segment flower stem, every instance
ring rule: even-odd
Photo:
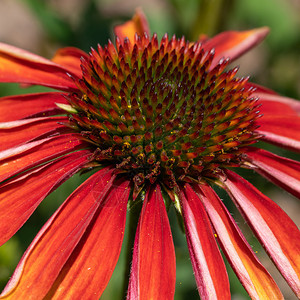
[[[126,257],[124,276],[122,295],[122,299],[126,299],[130,274],[132,258],[134,242],[135,238],[135,234],[137,227],[140,213],[142,205],[142,201],[138,203],[131,206],[132,207],[128,210],[128,214],[129,222],[128,227],[127,244],[125,257]]]

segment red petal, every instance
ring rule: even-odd
[[[233,172],[226,169],[227,178],[223,183],[227,191],[238,207],[264,247],[288,283],[297,295],[300,296],[300,282],[299,278],[300,270],[300,236],[298,228],[279,206],[259,191],[247,181]]]
[[[46,116],[51,114],[55,114],[62,111],[56,105],[55,103],[60,103],[67,104],[65,98],[59,93],[54,92],[52,93],[40,93],[23,95],[11,96],[4,97],[0,98],[0,122],[7,122],[29,117]]]
[[[0,152],[0,182],[22,171],[33,167],[41,163],[54,158],[73,151],[82,148],[86,147],[86,144],[80,140],[81,134],[67,134],[65,135],[57,136],[33,142],[26,144]]]
[[[77,88],[73,81],[67,74],[68,70],[56,64],[51,61],[39,56],[26,51],[6,44],[0,43],[0,82],[15,82],[20,83],[41,85],[67,91],[72,90],[77,90]]]
[[[8,122],[0,123],[0,138],[1,142],[0,147],[0,151],[17,146],[46,134],[48,136],[53,133],[58,129],[66,128],[61,122],[68,123],[68,117],[53,117],[51,118],[40,118],[28,119],[17,121]]]
[[[186,232],[186,236],[191,259],[198,289],[201,299],[231,299],[228,278],[224,262],[218,248],[210,222],[201,201],[190,185],[186,184],[181,190],[179,195]]]
[[[147,20],[142,10],[141,9],[137,9],[135,14],[131,20],[121,25],[115,26],[114,31],[116,36],[118,36],[123,42],[123,39],[127,37],[132,42],[134,42],[134,37],[136,33],[141,36],[143,36],[145,32],[149,36],[150,32]]]
[[[105,168],[93,175],[88,179],[67,199],[47,222],[40,231],[24,254],[15,271],[12,277],[1,295],[3,297],[10,297],[14,299],[42,299],[47,293],[56,279],[63,266],[66,262],[91,222],[97,210],[105,198],[113,180],[112,173]]]
[[[300,101],[290,98],[274,94],[262,93],[256,91],[253,95],[259,97],[260,101],[263,104],[262,108],[266,110],[264,111],[267,113],[272,113],[272,109],[275,110],[275,108],[277,113],[283,115],[290,114],[295,115],[299,115],[300,111]],[[284,109],[282,110],[280,112],[280,109]]]
[[[281,117],[282,116],[293,118],[297,118],[299,117],[296,111],[292,106],[284,102],[269,100],[272,99],[273,95],[269,96],[271,97],[265,98],[260,98],[259,101],[262,105],[259,108],[260,113],[264,115],[263,118],[270,116],[270,117],[275,116]],[[256,94],[254,95],[260,97],[261,94],[254,93]]]
[[[105,288],[112,274],[118,259],[121,249],[125,228],[127,206],[127,202],[130,190],[128,181],[124,182],[114,183],[105,201],[99,208],[93,220],[67,262],[47,295],[44,299],[94,299],[99,299]]]
[[[4,243],[23,225],[43,199],[61,184],[68,179],[81,168],[81,166],[88,162],[88,157],[90,156],[90,152],[86,150],[70,154],[46,165],[30,171],[17,177],[1,186],[0,203],[1,218],[0,221],[0,246]]]
[[[245,89],[254,88],[256,94],[257,93],[261,93],[273,95],[277,95],[277,93],[270,89],[263,86],[259,85],[258,84],[247,81],[245,84]]]
[[[300,117],[280,116],[266,114],[261,118],[257,120],[257,124],[261,126],[255,131],[263,135],[262,140],[294,151],[300,152]]]
[[[227,31],[219,34],[203,43],[203,49],[210,51],[213,47],[215,50],[215,56],[211,68],[218,64],[219,60],[224,57],[225,58],[229,57],[231,61],[236,59],[259,43],[265,38],[269,31],[268,27],[264,27],[260,28],[247,31],[243,31],[239,32],[235,31]]]
[[[167,214],[160,188],[158,185],[154,188],[150,188],[147,192],[139,222],[135,240],[132,266],[127,299],[173,299],[175,290],[176,272],[175,255],[173,241]]]
[[[203,203],[216,232],[221,247],[223,251],[239,279],[249,294],[252,299],[284,299],[279,289],[273,279],[258,260],[253,252],[251,247],[248,243],[232,217],[223,203],[218,197],[211,187],[207,185],[202,185],[198,187],[197,193]]]
[[[80,67],[81,63],[80,58],[83,57],[87,59],[88,55],[83,51],[77,48],[72,47],[68,47],[66,48],[62,48],[57,51],[52,59],[53,62],[62,66],[75,74],[79,77],[83,76],[82,75],[82,71]]]
[[[299,198],[300,198],[300,163],[296,161],[282,157],[276,155],[262,149],[253,148],[249,148],[246,154],[254,166],[258,168],[256,171],[277,185],[283,188],[288,191],[292,194]]]

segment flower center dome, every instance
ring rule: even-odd
[[[82,60],[82,79],[75,81],[81,93],[69,95],[69,102],[76,111],[72,116],[72,120],[87,140],[91,142],[97,150],[94,159],[101,164],[113,164],[120,173],[126,173],[131,176],[137,187],[147,181],[151,183],[160,180],[171,188],[179,181],[192,181],[211,176],[225,167],[240,166],[244,147],[256,141],[259,136],[254,132],[257,127],[255,121],[258,116],[258,100],[250,97],[253,90],[244,88],[248,78],[234,78],[237,68],[225,72],[229,60],[221,60],[216,66],[212,67],[214,51],[204,51],[201,43],[189,43],[182,39],[163,37],[159,44],[156,34],[151,39],[146,35],[142,37],[136,36],[134,45],[126,38],[123,42],[116,38],[116,47],[110,42],[103,48],[98,45],[98,51],[92,50],[88,60]]]

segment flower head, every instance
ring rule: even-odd
[[[26,221],[43,199],[64,181],[77,172],[94,170],[93,174],[73,192],[43,227],[25,253],[11,279],[1,295],[1,299],[99,298],[108,283],[119,256],[124,234],[127,208],[134,203],[142,203],[135,237],[127,299],[173,299],[175,287],[175,254],[167,212],[171,203],[175,206],[184,223],[188,247],[199,293],[202,299],[230,299],[229,282],[218,244],[252,299],[282,299],[281,293],[273,279],[258,260],[232,217],[210,185],[215,184],[226,190],[294,292],[300,296],[299,271],[299,232],[296,226],[278,206],[230,168],[250,168],[296,196],[300,196],[300,163],[255,147],[255,142],[262,140],[299,152],[300,104],[295,100],[279,96],[275,93],[236,76],[238,69],[228,67],[229,63],[262,40],[269,31],[265,28],[243,32],[225,32],[213,38],[190,43],[183,38],[165,36],[159,41],[156,35],[150,36],[147,21],[139,10],[132,20],[115,28],[116,40],[87,54],[75,48],[60,49],[51,61],[4,44],[0,44],[0,81],[48,86],[59,91],[4,97],[0,100],[0,147],[1,215],[0,228],[2,244],[6,242]]]

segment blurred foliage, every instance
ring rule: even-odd
[[[88,52],[91,46],[95,47],[98,43],[105,44],[108,38],[113,38],[113,25],[129,20],[134,12],[134,4],[138,3],[143,9],[148,18],[151,30],[161,36],[166,32],[170,34],[184,35],[191,40],[197,39],[201,33],[211,36],[225,30],[240,30],[263,26],[270,26],[271,34],[263,45],[259,46],[255,56],[248,57],[251,65],[256,65],[252,79],[290,97],[300,98],[300,58],[299,54],[300,44],[299,3],[285,0],[177,0],[151,1],[87,0],[78,9],[67,13],[77,15],[76,22],[71,22],[70,18],[66,18],[66,12],[61,13],[61,5],[69,0],[54,1],[46,0],[25,0],[24,2],[29,7],[45,33],[45,39],[41,43],[57,48],[64,46],[76,46]],[[0,248],[0,284],[2,288],[17,264],[19,259],[38,231],[48,218],[62,202],[83,180],[88,175],[82,176],[76,175],[60,187],[45,200],[17,235]],[[188,254],[185,238],[176,223],[176,217],[172,208],[169,214],[171,220],[177,259],[177,278],[175,299],[199,299]],[[121,293],[125,260],[123,248],[116,270],[102,299],[119,299]],[[219,194],[242,227],[255,251],[263,252],[261,247],[248,231],[237,211],[223,191],[218,190]],[[246,170],[242,172],[249,180],[267,194],[272,190],[273,186],[250,171]],[[24,91],[15,84],[1,84],[0,95],[14,94],[25,92],[37,92],[45,89],[38,87],[32,87]],[[233,299],[237,294],[240,300],[249,298],[229,266],[228,271],[230,276]],[[278,154],[296,156],[272,146],[267,146]],[[246,57],[241,63],[247,63]]]

